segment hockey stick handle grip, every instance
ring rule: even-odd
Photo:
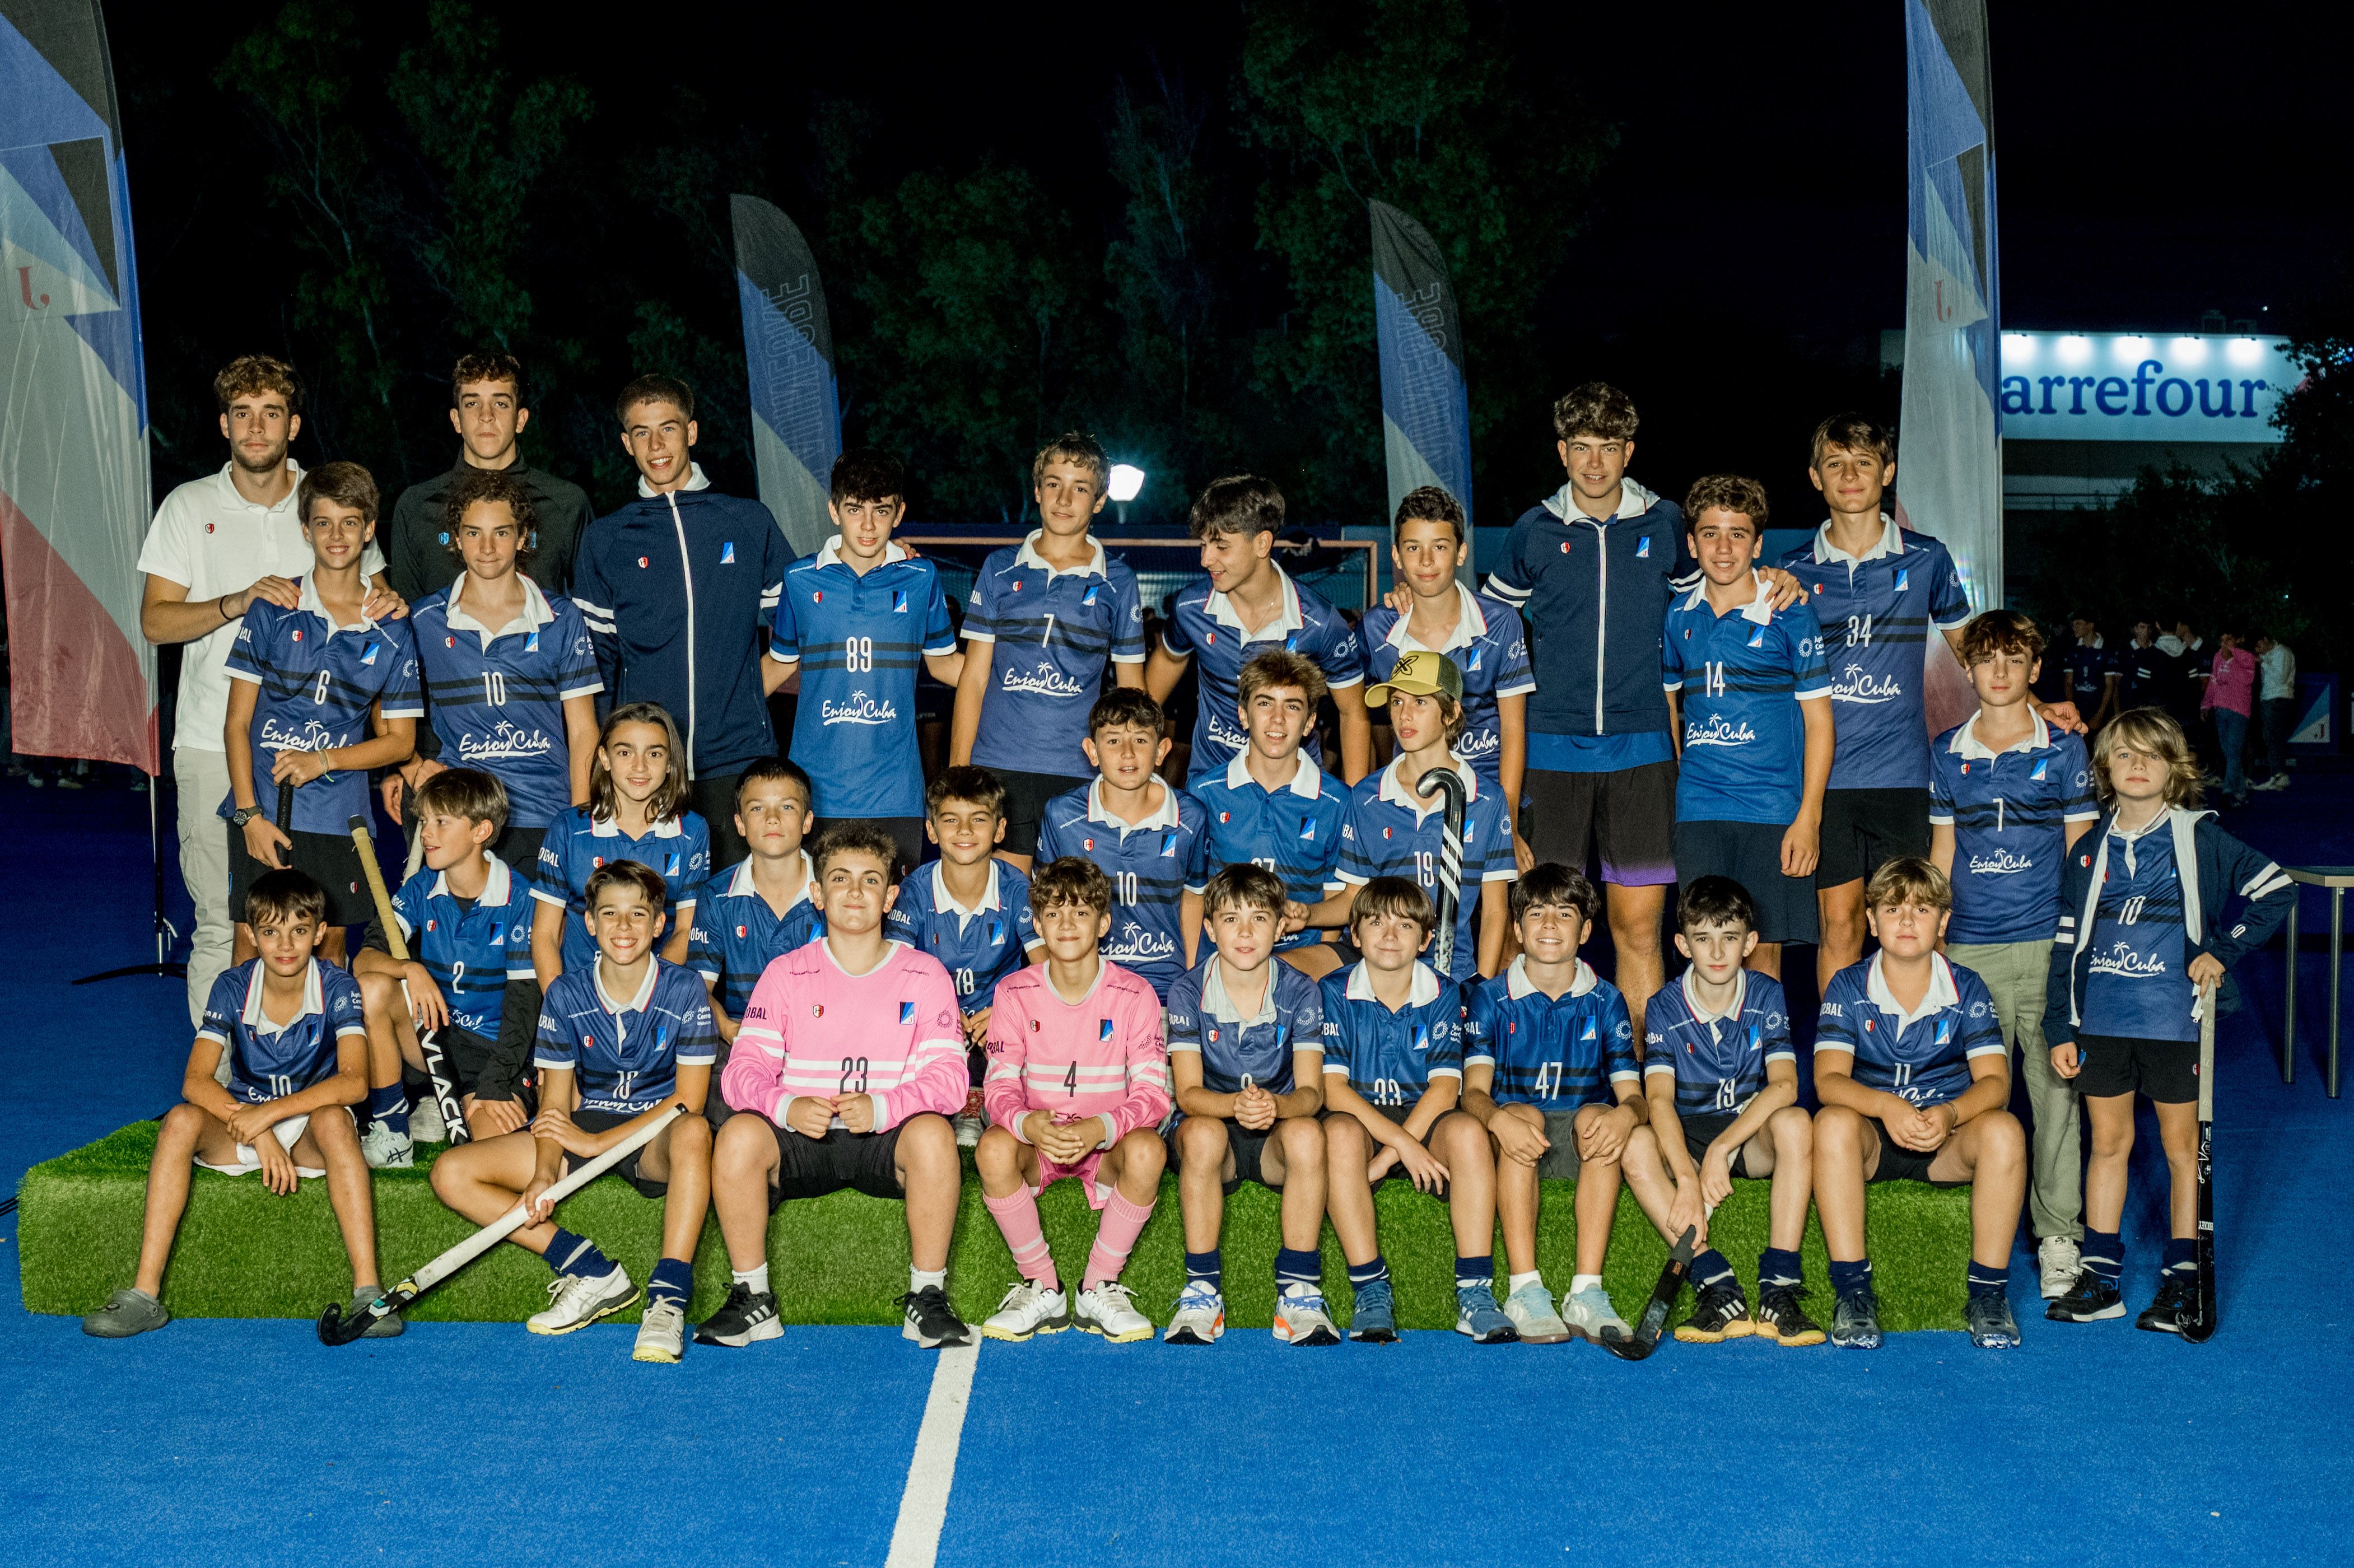
[[[2199,1099],[2198,1121],[2211,1124],[2213,1118],[2212,1107],[2215,1045],[2215,1015],[2219,1000],[2220,985],[2201,991],[2199,1001],[2200,1022]]]
[[[369,822],[365,816],[355,814],[349,819],[348,824],[376,908],[390,956],[398,963],[408,963],[410,956],[398,921],[396,917],[388,890],[376,854]]]

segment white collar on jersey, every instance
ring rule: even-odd
[[[748,858],[736,865],[723,896],[737,896],[758,894],[752,876],[751,862]],[[799,852],[800,874],[795,882],[796,892],[786,906],[790,909],[799,904],[811,901],[811,885],[814,876],[813,867],[807,851]]]
[[[819,938],[813,945],[820,948],[827,962],[839,973],[853,980],[863,979],[880,972],[890,965],[899,951],[907,948],[908,944],[894,939],[886,939],[882,957],[869,970],[857,973],[848,970],[842,963],[832,948],[830,932],[827,937]]]
[[[1161,804],[1140,821],[1131,822],[1113,815],[1101,800],[1102,780],[1099,777],[1088,786],[1086,800],[1088,821],[1116,827],[1123,832],[1173,828],[1180,824],[1179,790],[1155,777],[1152,783],[1162,790]]]
[[[1738,1018],[1745,1002],[1747,969],[1738,969],[1734,997],[1729,1006],[1723,1012],[1712,1012],[1700,999],[1691,980],[1694,969],[1689,966],[1678,981],[1686,1005],[1696,1023],[1711,1024],[1723,1020]]]
[[[1441,647],[1425,650],[1447,654],[1469,645],[1488,631],[1487,620],[1478,602],[1478,596],[1458,581],[1455,586],[1458,597],[1459,613],[1454,632]],[[1403,650],[1424,649],[1423,645],[1409,635],[1410,611],[1401,615],[1384,640],[1387,645]]]
[[[1508,968],[1505,978],[1507,995],[1515,1001],[1540,992],[1540,988],[1527,976],[1524,954],[1515,958]],[[1580,959],[1575,961],[1575,970],[1572,984],[1565,994],[1571,997],[1582,997],[1591,991],[1598,982],[1598,976],[1584,959]]]
[[[302,575],[297,609],[314,615],[328,625],[328,638],[341,632],[355,632],[377,630],[377,623],[363,610],[355,623],[339,624],[325,607],[317,591],[315,573],[307,572]]]
[[[1032,531],[1024,539],[1014,558],[1015,568],[1031,567],[1045,572],[1049,581],[1058,575],[1108,577],[1108,555],[1100,540],[1090,537],[1090,557],[1084,567],[1058,570],[1044,559],[1035,547],[1044,532],[1041,529]]]
[[[1924,1017],[1958,1002],[1958,992],[1948,961],[1941,955],[1931,954],[1933,961],[1930,981],[1918,1009],[1908,1012],[1897,1002],[1882,977],[1883,952],[1874,952],[1867,976],[1867,996],[1881,1012],[1897,1016],[1901,1028],[1908,1028]]]
[[[1428,965],[1417,959],[1413,967],[1407,1004],[1412,1007],[1426,1006],[1437,1000],[1440,992],[1440,980]],[[1351,969],[1344,985],[1345,999],[1354,1001],[1380,1001],[1373,991],[1368,966],[1361,961]]]
[[[1818,527],[1813,544],[1813,559],[1818,566],[1842,561],[1853,565],[1886,556],[1902,555],[1903,551],[1901,530],[1893,516],[1885,513],[1882,514],[1882,533],[1874,546],[1859,556],[1851,556],[1829,543],[1830,524],[1828,520]]]
[[[961,922],[971,918],[982,910],[999,911],[1003,907],[1001,891],[1001,863],[993,855],[988,863],[989,875],[985,890],[977,903],[970,907],[958,903],[949,891],[944,873],[945,860],[932,862],[931,891],[936,913],[955,913]]]
[[[1377,796],[1380,800],[1416,811],[1417,827],[1433,812],[1442,809],[1444,800],[1426,808],[1416,806],[1399,774],[1405,758],[1401,754],[1382,772]],[[1478,783],[1476,774],[1469,765],[1454,758],[1456,772],[1465,783],[1467,804],[1478,799]]]
[[[1616,510],[1609,518],[1596,518],[1576,506],[1573,487],[1566,482],[1559,492],[1541,503],[1545,509],[1564,523],[1588,522],[1599,527],[1613,522],[1640,516],[1657,503],[1659,497],[1631,478],[1623,478],[1621,483],[1621,498]]]
[[[476,905],[500,907],[508,906],[513,891],[513,875],[506,863],[486,850],[482,853],[489,867],[484,889]],[[447,871],[438,875],[429,893],[429,897],[451,895]]]
[[[450,630],[478,632],[485,648],[494,637],[530,632],[552,623],[556,617],[537,584],[527,574],[516,573],[523,588],[523,605],[516,617],[495,630],[483,624],[462,607],[460,597],[470,575],[461,573],[451,588],[444,609],[445,621]]]
[[[1750,603],[1743,607],[1740,612],[1743,618],[1759,625],[1770,624],[1773,613],[1770,590],[1765,579],[1753,567],[1752,576],[1755,591]],[[1704,574],[1682,601],[1681,609],[1690,610],[1707,607],[1707,590],[1710,585]]]
[[[1243,642],[1283,639],[1305,627],[1299,589],[1278,563],[1269,560],[1268,566],[1276,572],[1282,592],[1282,612],[1255,631],[1247,631],[1224,593],[1214,588],[1204,601],[1204,611],[1211,620],[1243,632]]]
[[[1278,1015],[1276,998],[1278,978],[1277,960],[1271,958],[1261,969],[1267,979],[1260,1004],[1256,1012],[1248,1016],[1241,1015],[1223,980],[1223,959],[1214,952],[1205,968],[1201,1001],[1202,1012],[1219,1021],[1243,1026],[1259,1026],[1276,1022]]]
[[[1973,713],[1969,719],[1956,730],[1947,750],[1953,755],[1971,759],[1990,759],[1999,755],[2041,750],[2051,746],[2050,734],[2045,722],[2030,705],[2030,713],[2033,722],[2031,733],[2020,741],[1997,754],[1976,737],[1975,726],[1984,714],[1983,708]]]
[[[652,824],[646,836],[667,839],[683,835],[683,817],[674,816],[658,821]],[[597,819],[592,817],[590,826],[591,835],[602,839],[620,836],[617,817]]]
[[[293,1020],[281,1026],[268,1019],[263,1011],[264,980],[268,967],[259,959],[252,960],[254,978],[249,988],[241,1017],[243,1023],[255,1033],[274,1034],[310,1015],[323,1013],[323,982],[320,964],[314,957],[306,966],[302,1008]]]
[[[1316,800],[1320,794],[1320,768],[1303,750],[1295,755],[1297,765],[1293,778],[1283,787],[1302,799]],[[1228,788],[1239,789],[1253,781],[1248,769],[1248,755],[1246,749],[1231,759],[1225,770],[1225,779]]]
[[[626,1004],[614,999],[605,987],[601,955],[592,961],[592,984],[599,1003],[609,1014],[618,1015],[623,1012],[642,1012],[645,1011],[659,976],[662,961],[658,956],[650,955],[642,982],[635,995]]]
[[[699,464],[690,461],[690,478],[685,484],[680,488],[689,492],[701,491],[710,488],[710,482]],[[637,482],[637,493],[642,498],[652,498],[656,493],[642,473]]]
[[[839,532],[830,537],[816,554],[813,564],[817,567],[843,564],[842,551],[843,536]],[[910,558],[907,550],[895,541],[886,541],[882,561],[877,565],[891,565]]]

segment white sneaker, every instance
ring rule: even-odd
[[[1150,1339],[1154,1330],[1149,1319],[1134,1308],[1128,1287],[1113,1279],[1079,1293],[1075,1308],[1076,1327],[1085,1331],[1098,1334],[1112,1342],[1120,1343]]]
[[[1057,1333],[1072,1326],[1072,1319],[1066,1293],[1023,1277],[1009,1288],[999,1308],[981,1327],[984,1338],[1017,1342],[1024,1340],[1037,1333]]]
[[[1222,1295],[1219,1291],[1190,1281],[1181,1294],[1176,1310],[1164,1333],[1164,1343],[1204,1345],[1216,1343],[1225,1329]]]
[[[2281,773],[2271,776],[2264,782],[2252,786],[2254,789],[2270,791],[2285,789],[2289,787],[2290,779],[2288,774]]]
[[[526,1327],[532,1333],[548,1335],[568,1333],[627,1308],[637,1298],[637,1287],[619,1264],[599,1278],[562,1273],[546,1287],[552,1301],[549,1308],[527,1319]]]
[[[681,1303],[667,1294],[652,1298],[644,1310],[631,1356],[635,1361],[675,1363],[682,1359],[685,1318]]]
[[[414,1164],[414,1143],[410,1135],[396,1131],[381,1121],[372,1123],[360,1140],[365,1160],[371,1169],[408,1168]]]
[[[1294,1346],[1324,1346],[1341,1343],[1341,1335],[1330,1319],[1327,1305],[1321,1294],[1311,1286],[1294,1285],[1287,1287],[1279,1298],[1271,1325],[1274,1337]]]
[[[1564,1297],[1560,1317],[1569,1335],[1600,1345],[1606,1337],[1624,1340],[1631,1336],[1630,1327],[1619,1317],[1606,1292],[1599,1286],[1590,1286]]]
[[[969,1149],[976,1147],[984,1129],[984,1125],[981,1117],[970,1115],[958,1115],[951,1123],[959,1148]]]
[[[413,1106],[410,1115],[411,1140],[420,1142],[445,1142],[449,1140],[448,1129],[437,1101],[429,1092]]]
[[[2041,1240],[2038,1250],[2042,1299],[2052,1300],[2063,1297],[2073,1284],[2082,1267],[2079,1242],[2067,1236],[2051,1236]]]

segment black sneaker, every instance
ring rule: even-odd
[[[2048,1306],[2046,1316],[2050,1320],[2084,1322],[2121,1317],[2126,1309],[2116,1283],[2087,1266],[2081,1271],[2067,1293]]]
[[[2136,1326],[2138,1330],[2179,1334],[2181,1330],[2181,1319],[2194,1308],[2198,1277],[2194,1270],[2174,1268],[2162,1271],[2158,1293],[2151,1305],[2137,1317]]]
[[[1756,1328],[1738,1283],[1727,1280],[1702,1290],[1691,1316],[1673,1331],[1675,1340],[1684,1342],[1714,1343],[1729,1339],[1752,1335]]]
[[[1833,1323],[1829,1335],[1830,1343],[1837,1348],[1875,1350],[1882,1346],[1882,1333],[1877,1314],[1876,1294],[1869,1285],[1840,1294],[1836,1299]]]
[[[2022,1342],[2019,1328],[2005,1296],[1996,1293],[1971,1293],[1966,1304],[1967,1323],[1973,1346],[1985,1349],[2016,1348]]]
[[[723,1304],[696,1329],[694,1338],[697,1345],[741,1347],[755,1341],[779,1338],[784,1331],[772,1292],[753,1292],[748,1285],[734,1282]]]
[[[1823,1344],[1827,1335],[1804,1311],[1797,1288],[1788,1287],[1769,1287],[1762,1288],[1754,1333],[1785,1347],[1801,1347]]]
[[[933,1286],[902,1295],[896,1303],[904,1308],[903,1338],[917,1342],[922,1348],[932,1349],[970,1344],[970,1329],[957,1315],[940,1287]]]

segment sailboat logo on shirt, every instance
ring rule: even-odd
[[[1099,1041],[1109,1042],[1114,1038],[1115,1029],[1114,1021],[1109,1018],[1100,1020]]]
[[[681,874],[682,867],[680,854],[673,853],[667,856],[663,874],[668,877],[675,877]]]
[[[1900,593],[1906,591],[1909,573],[1906,568],[1899,567],[1894,579],[1893,591]]]
[[[536,653],[540,647],[539,633],[535,630],[527,635],[525,650],[525,653]]]
[[[1429,1044],[1430,1033],[1428,1025],[1417,1025],[1411,1047],[1416,1053],[1426,1052]]]
[[[899,1006],[899,1023],[903,1025],[910,1024],[914,1022],[915,1011],[915,1002],[903,1001]]]
[[[724,542],[719,565],[735,565],[736,557],[735,546],[732,541]]]
[[[991,946],[1001,945],[1003,938],[1004,927],[1002,921],[992,919],[989,927],[989,941]]]
[[[1951,1018],[1940,1018],[1935,1030],[1934,1044],[1941,1046],[1950,1042],[1953,1031],[1953,1023]]]
[[[907,601],[906,590],[894,588],[892,596],[892,614],[906,614]]]
[[[1594,1041],[1598,1037],[1596,1024],[1593,1019],[1589,1017],[1585,1022],[1583,1032],[1580,1036],[1581,1042]]]
[[[1311,820],[1304,824],[1300,836],[1301,842],[1314,842],[1316,835],[1316,823]]]
[[[1481,665],[1481,652],[1475,648],[1471,653],[1465,669],[1466,673],[1479,672]]]
[[[381,645],[372,641],[366,645],[360,662],[364,666],[371,666],[376,662]]]
[[[1096,604],[1097,597],[1099,585],[1090,585],[1084,592],[1080,602],[1083,607],[1091,607]]]
[[[2030,777],[2031,781],[2044,781],[2048,776],[2048,758],[2038,760],[2031,771]]]
[[[1754,649],[1762,647],[1765,629],[1761,626],[1754,629],[1747,641],[1746,647]]]
[[[1650,537],[1646,535],[1639,538],[1638,546],[1635,554],[1637,558],[1648,558],[1650,548]]]
[[[1172,832],[1163,835],[1162,844],[1160,853],[1161,858],[1174,858],[1177,853],[1178,842],[1178,834]]]

